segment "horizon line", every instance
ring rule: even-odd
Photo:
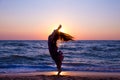
[[[41,41],[39,40],[47,41],[47,39],[38,39],[40,40],[36,39],[32,39],[34,40],[30,39],[6,39],[4,40],[0,39],[0,41]],[[77,41],[82,40],[80,41],[89,40],[93,41],[96,40],[102,40],[100,41],[105,40],[107,40],[105,41],[109,40],[113,41],[111,40],[120,40],[120,39],[77,39],[73,41]]]

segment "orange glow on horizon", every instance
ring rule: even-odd
[[[28,30],[20,28],[19,28],[14,31],[15,30],[9,30],[9,27],[8,29],[0,30],[0,39],[3,40],[47,40],[49,35],[53,32],[53,30],[58,28],[59,24],[57,23],[56,25],[55,23],[51,25],[50,24],[42,25],[37,25],[34,27],[26,29]],[[108,31],[102,31],[102,33],[99,33],[99,32],[92,29],[92,30],[88,28],[85,28],[85,26],[72,25],[67,23],[68,22],[60,24],[62,25],[62,28],[59,30],[61,31],[69,34],[73,36],[74,38],[74,40],[102,40],[100,39],[105,40],[109,40],[120,39],[119,37],[118,39],[119,34],[120,33],[116,31],[115,33],[114,31],[114,35],[112,32]]]

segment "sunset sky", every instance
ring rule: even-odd
[[[61,24],[62,26],[63,31],[70,34],[76,38],[74,39],[81,40],[120,40],[120,0],[0,0],[0,40],[47,40],[48,35],[52,32],[52,30],[56,28]]]

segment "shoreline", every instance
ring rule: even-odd
[[[120,80],[120,74],[119,72],[117,73],[100,72],[87,72],[73,71],[65,71],[61,72],[61,75],[59,76],[57,76],[57,72],[55,71],[51,71],[47,72],[36,72],[22,73],[0,73],[0,80],[14,80],[12,79],[26,80],[26,79],[29,80],[52,80],[50,79],[55,80],[60,80],[58,79],[63,80]]]
[[[120,76],[120,72],[89,72],[85,71],[87,72],[83,71],[63,71],[59,74],[63,76],[69,75],[76,76],[103,76],[101,77],[106,76],[114,76],[116,77]],[[37,75],[57,75],[57,71],[43,71],[39,72],[28,72],[14,73],[0,73],[0,77],[3,76],[20,76],[24,75],[27,76],[32,75],[30,76],[34,75],[32,76]]]

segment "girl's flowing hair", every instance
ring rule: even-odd
[[[71,35],[70,35],[66,33],[60,32],[59,33],[59,40],[64,41],[62,42],[66,42],[74,39],[73,38]]]

